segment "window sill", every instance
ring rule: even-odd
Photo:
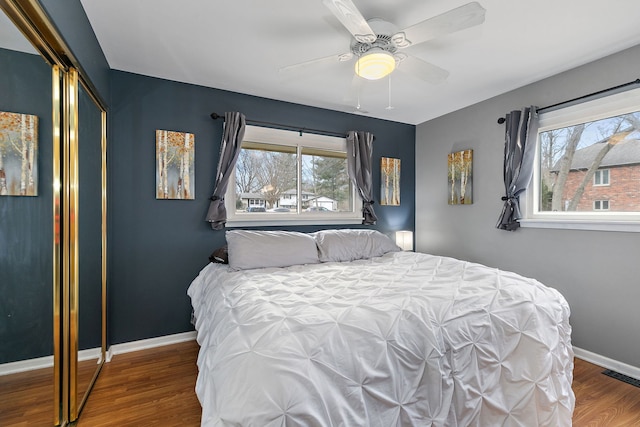
[[[579,230],[598,231],[633,232],[640,232],[640,222],[634,221],[615,221],[571,220],[547,219],[524,219],[519,221],[522,228],[567,229]]]
[[[316,218],[284,218],[280,219],[276,218],[262,219],[229,219],[226,223],[226,228],[245,227],[279,226],[293,226],[316,225],[347,225],[362,224],[362,218]]]

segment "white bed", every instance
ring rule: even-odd
[[[233,266],[211,263],[205,267],[187,290],[193,304],[198,342],[200,346],[196,392],[203,408],[201,426],[482,426],[570,426],[574,403],[572,388],[573,354],[570,337],[569,308],[562,294],[532,279],[477,264],[419,253],[391,251],[381,256],[345,262],[322,262],[291,266],[235,270]]]

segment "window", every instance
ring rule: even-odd
[[[640,231],[640,144],[640,89],[635,89],[576,105],[540,114],[534,175],[526,197],[526,219],[521,222],[522,226],[611,230]]]
[[[346,139],[274,129],[252,126],[247,126],[235,170],[230,181],[225,198],[228,216],[227,224],[231,226],[297,224],[354,224],[362,222],[361,202],[347,174],[346,149]]]
[[[596,170],[594,176],[594,181],[593,185],[596,186],[604,186],[609,185],[609,170],[607,169],[599,169],[601,170]]]

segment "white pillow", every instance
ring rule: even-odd
[[[340,262],[381,256],[389,252],[401,251],[401,248],[396,245],[389,237],[376,230],[343,229],[341,230],[324,230],[313,233],[318,247],[320,262],[326,262],[335,261]]]
[[[232,269],[238,270],[271,267],[284,267],[299,264],[319,263],[317,248],[313,236],[304,233],[283,231],[243,230],[231,230],[226,232],[229,264]]]

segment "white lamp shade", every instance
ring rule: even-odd
[[[413,251],[413,231],[402,231],[396,231],[396,244],[404,251]]]
[[[373,49],[358,59],[355,65],[355,73],[359,76],[369,80],[376,80],[384,77],[394,71],[396,65],[395,58],[389,53],[380,49]]]

